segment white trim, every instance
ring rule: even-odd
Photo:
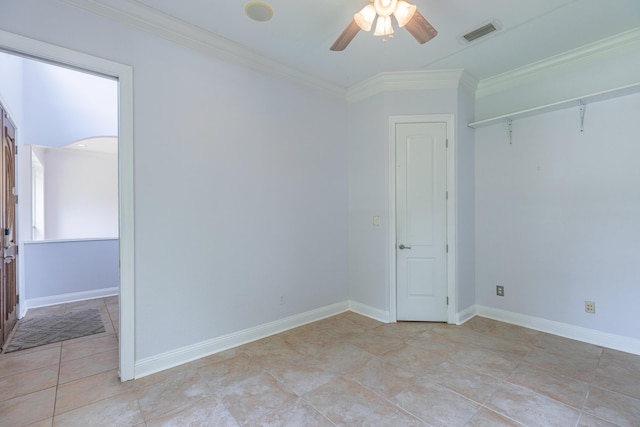
[[[119,240],[118,237],[105,237],[103,238],[84,238],[76,239],[42,240],[31,240],[22,242],[26,245],[33,245],[55,243],[55,244],[62,243],[76,243],[83,242],[106,241],[115,241]]]
[[[54,63],[60,64],[116,78],[118,82],[119,114],[118,155],[119,202],[120,246],[119,254],[120,274],[120,331],[119,335],[120,351],[120,377],[123,382],[134,378],[135,357],[134,292],[135,265],[134,260],[134,192],[133,133],[133,69],[129,66],[28,38],[0,30],[0,48],[7,51]]]
[[[467,125],[472,128],[478,128],[492,125],[510,120],[515,120],[567,108],[578,107],[581,103],[585,105],[593,102],[597,102],[633,94],[640,92],[640,82],[633,84],[581,96],[531,108],[473,122]]]
[[[319,93],[343,100],[346,98],[346,90],[321,78],[312,76],[307,73],[286,65],[239,44],[197,26],[176,18],[159,10],[136,1],[121,1],[106,3],[95,0],[61,0],[62,2],[82,9],[133,28],[178,44],[193,50],[236,64],[246,67],[265,75],[292,83]]]
[[[478,85],[476,92],[476,99],[540,80],[550,76],[562,73],[577,68],[600,62],[613,56],[638,51],[640,47],[640,27],[639,27],[554,56],[481,80]]]
[[[349,300],[349,310],[353,312],[370,318],[384,323],[389,323],[389,311],[384,311],[355,301]]]
[[[118,296],[118,286],[114,287],[94,290],[63,294],[29,299],[25,300],[26,310],[33,308],[42,307],[85,300],[114,296]]]
[[[478,83],[476,79],[462,69],[455,69],[451,70],[430,70],[414,71],[386,72],[380,73],[362,82],[352,86],[347,91],[347,102],[352,103],[357,102],[380,93],[389,91],[412,90],[457,89],[461,82],[473,93]]]
[[[329,317],[345,312],[349,310],[349,301],[338,303],[323,307],[236,332],[201,342],[137,361],[135,369],[136,379],[149,375],[238,346],[251,342]]]
[[[426,115],[389,116],[388,156],[387,169],[388,185],[387,183],[389,210],[387,257],[389,269],[389,322],[397,322],[396,271],[396,225],[395,160],[395,129],[397,124],[406,123],[427,123],[442,122],[446,123],[448,144],[447,155],[447,190],[449,194],[447,205],[447,241],[449,248],[447,255],[447,283],[449,302],[447,313],[447,322],[451,324],[457,324],[456,253],[456,193],[455,164],[456,148],[455,121],[454,114],[430,114]]]
[[[476,306],[476,312],[478,316],[484,317],[560,336],[630,353],[640,355],[640,339],[632,338],[603,332],[578,326],[512,312],[484,306]]]
[[[477,312],[476,305],[472,305],[457,313],[457,320],[456,324],[461,325],[465,323],[471,319],[476,316]]]

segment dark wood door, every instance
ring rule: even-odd
[[[16,184],[15,171],[15,156],[16,152],[15,127],[1,105],[0,112],[2,128],[2,152],[0,182],[0,285],[0,346],[3,344],[16,322],[17,316],[17,275],[16,260],[18,255],[16,217],[16,205],[17,199],[15,195]]]

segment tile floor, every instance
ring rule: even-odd
[[[640,426],[640,357],[477,317],[462,326],[422,323],[383,324],[353,313],[345,313],[122,385],[117,378],[117,298],[107,298],[29,311],[29,316],[63,312],[88,307],[100,307],[108,332],[35,349],[0,355],[0,426],[283,426],[533,426]]]

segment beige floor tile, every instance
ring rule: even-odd
[[[440,334],[425,332],[414,337],[407,338],[406,343],[413,346],[417,347],[426,353],[433,354],[440,354],[447,358],[450,357],[463,347],[461,344],[455,342]]]
[[[59,415],[54,416],[54,426],[67,427],[74,426],[83,427],[87,426],[96,427],[133,426],[144,422],[137,400],[134,394],[130,392],[125,393],[90,404]]]
[[[464,324],[464,329],[469,329],[482,334],[485,334],[495,327],[496,321],[483,317],[475,316]]]
[[[451,357],[451,353],[446,351],[429,353],[420,348],[410,345],[406,345],[396,350],[383,354],[382,359],[400,368],[405,369],[418,376],[423,376],[436,369],[444,361]]]
[[[523,425],[517,422],[497,413],[486,408],[481,408],[473,417],[465,427],[520,427]]]
[[[579,359],[599,359],[603,350],[601,347],[591,344],[549,334],[543,334],[537,342],[535,347],[548,353],[560,356]]]
[[[227,409],[240,424],[248,423],[260,417],[264,416],[293,401],[298,397],[288,390],[272,376],[268,374],[262,374],[250,378],[217,391]]]
[[[620,427],[616,424],[614,424],[596,417],[587,413],[583,413],[577,426],[578,427]]]
[[[535,343],[545,334],[541,332],[519,326],[501,322],[493,322],[493,325],[488,328],[484,334],[489,337],[491,337],[524,343],[528,346],[532,345],[532,343]]]
[[[53,412],[56,390],[55,386],[51,388],[0,402],[0,427],[12,427],[26,425],[45,420],[53,416]]]
[[[341,316],[350,320],[357,324],[357,325],[366,329],[372,329],[384,324],[384,323],[374,319],[352,312],[348,311],[349,312],[342,313]]]
[[[113,370],[84,378],[59,385],[56,399],[55,414],[57,415],[116,395],[130,391],[133,386],[133,382],[128,382],[122,383],[117,374],[117,370]]]
[[[508,383],[504,383],[486,404],[487,407],[514,420],[531,427],[563,427],[575,425],[581,413],[577,410],[526,388]]]
[[[136,393],[143,416],[146,419],[158,417],[171,411],[176,411],[202,399],[212,397],[213,393],[203,378],[195,371],[187,371],[179,372],[163,381],[141,389],[137,388]]]
[[[399,322],[393,323],[383,324],[373,329],[381,336],[390,336],[406,338],[414,337],[429,330],[429,324],[421,322]]]
[[[336,374],[323,363],[308,356],[304,358],[296,358],[289,361],[281,361],[278,363],[270,363],[266,370],[289,389],[299,396],[323,385],[336,378]]]
[[[448,325],[429,329],[428,332],[432,335],[438,334],[443,336],[448,340],[465,346],[474,345],[481,347],[480,344],[485,340],[485,336],[478,332],[470,328],[466,328],[466,324],[462,326]]]
[[[24,427],[52,427],[53,423],[53,417],[50,417],[50,418],[30,424],[29,424]]]
[[[75,380],[118,368],[119,360],[118,348],[82,358],[61,362],[60,367],[60,372],[59,383],[62,384]]]
[[[207,427],[211,426],[222,427],[238,427],[240,426],[217,397],[209,397],[192,403],[187,406],[176,411],[171,411],[159,417],[150,419],[146,422],[147,427],[182,427],[186,426],[193,427]]]
[[[178,373],[183,373],[189,371],[196,371],[196,367],[190,364],[184,364],[155,373],[135,380],[131,382],[135,390],[142,392],[143,390],[148,388],[155,384],[163,382],[168,380]]]
[[[587,383],[569,378],[559,374],[544,370],[528,364],[521,364],[516,369],[507,379],[508,382],[526,387],[532,390],[568,405],[581,410],[586,398],[589,386]]]
[[[459,427],[463,426],[470,420],[480,407],[478,404],[438,384],[432,383],[426,380],[420,379],[412,386],[396,395],[393,400],[395,403],[406,411],[424,421],[436,427]]]
[[[330,427],[335,426],[329,420],[300,398],[293,401],[284,405],[275,411],[251,421],[249,425],[258,426],[289,426],[294,427],[299,426],[312,427]]]
[[[61,350],[59,346],[45,350],[22,353],[22,351],[0,355],[0,378],[25,372],[59,363]]]
[[[551,352],[538,348],[534,348],[530,353],[523,357],[523,361],[527,363],[549,371],[553,372],[581,381],[590,383],[593,380],[599,360],[599,356],[575,356],[563,355],[555,351]]]
[[[56,364],[45,367],[32,370],[18,374],[0,378],[0,401],[4,401],[13,398],[57,386],[59,365]]]
[[[410,372],[377,358],[371,360],[361,367],[347,374],[349,377],[365,387],[387,398],[391,398],[414,383],[417,377]]]
[[[81,358],[95,354],[115,349],[118,349],[118,342],[115,335],[106,335],[88,339],[82,341],[76,342],[67,341],[63,343],[61,358],[62,362]]]
[[[435,370],[424,376],[424,380],[442,385],[459,394],[469,399],[481,404],[488,400],[498,388],[501,384],[501,380],[497,378],[477,371],[469,367],[448,361],[445,361]]]
[[[532,349],[534,345],[533,343],[529,343],[522,341],[484,335],[481,340],[478,340],[475,344],[488,350],[498,353],[507,357],[521,357],[529,353]]]
[[[640,400],[640,357],[634,355],[613,350],[605,349],[600,359],[593,384],[606,389],[627,395]]]
[[[223,351],[190,362],[185,366],[195,369],[225,360],[227,360],[237,356],[240,352],[239,347],[238,347]]]
[[[360,334],[359,334],[349,339],[349,343],[350,343],[376,356],[382,356],[391,351],[397,350],[405,345],[405,340],[403,337],[395,336],[382,336],[377,333],[376,330],[367,330]]]
[[[286,341],[282,337],[275,336],[242,346],[238,349],[248,354],[256,364],[266,369],[275,364],[278,365],[289,361],[303,359],[309,356],[295,350],[293,346]]]
[[[636,427],[640,425],[640,400],[606,390],[595,387],[591,387],[587,401],[584,407],[584,412],[623,427]]]
[[[263,371],[262,367],[257,365],[249,356],[243,353],[238,353],[236,356],[200,367],[197,370],[209,385],[215,392],[223,388],[246,380],[253,377],[260,375]]]
[[[349,425],[355,426],[368,427],[372,426],[379,427],[429,427],[429,424],[413,416],[407,412],[389,403],[385,403],[380,407],[363,419],[357,420]]]
[[[509,376],[515,370],[519,360],[515,357],[502,354],[474,346],[470,346],[457,352],[450,360],[460,365],[468,367],[476,371],[499,379],[503,379]]]
[[[117,376],[117,337],[113,331],[0,356],[0,425],[82,425],[180,426],[185,425],[274,425],[437,426],[491,426],[556,425],[603,427],[640,425],[639,403],[640,357],[530,330],[487,319],[474,318],[462,326],[414,322],[383,324],[350,311],[249,344],[210,356],[121,385]],[[74,303],[69,309],[99,308],[108,332],[118,325],[118,298],[112,297],[85,303]],[[66,304],[29,311],[29,316],[64,312]],[[62,358],[57,396],[55,392],[55,371]],[[587,397],[588,378],[594,378]],[[145,425],[141,405],[149,418]],[[478,405],[490,395],[483,408]]]
[[[312,356],[323,363],[335,372],[344,372],[356,369],[362,366],[375,357],[371,354],[349,343],[340,342],[320,349]]]
[[[119,295],[111,295],[113,296],[108,296],[103,298],[105,304],[109,305],[110,304],[115,304],[115,305],[119,304]]]
[[[318,388],[302,397],[307,402],[336,425],[348,425],[368,416],[385,403],[384,399],[354,381],[342,378],[338,378]]]
[[[78,301],[65,304],[65,313],[81,311],[92,308],[96,308],[99,309],[106,308],[105,302],[103,298],[97,298],[95,299]]]

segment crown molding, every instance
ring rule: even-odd
[[[473,93],[477,84],[477,80],[462,69],[456,69],[452,70],[432,70],[412,71],[386,72],[380,73],[370,78],[347,89],[347,103],[354,103],[383,92],[393,91],[412,90],[455,89],[462,85]]]
[[[560,54],[481,80],[475,93],[476,99],[504,91],[519,86],[541,80],[547,77],[599,62],[615,56],[640,51],[640,27],[636,28]]]
[[[146,33],[154,35],[202,53],[239,65],[280,80],[295,84],[307,89],[342,100],[346,99],[346,89],[288,66],[264,56],[239,44],[196,26],[133,0],[58,0],[64,3],[120,23]]]

